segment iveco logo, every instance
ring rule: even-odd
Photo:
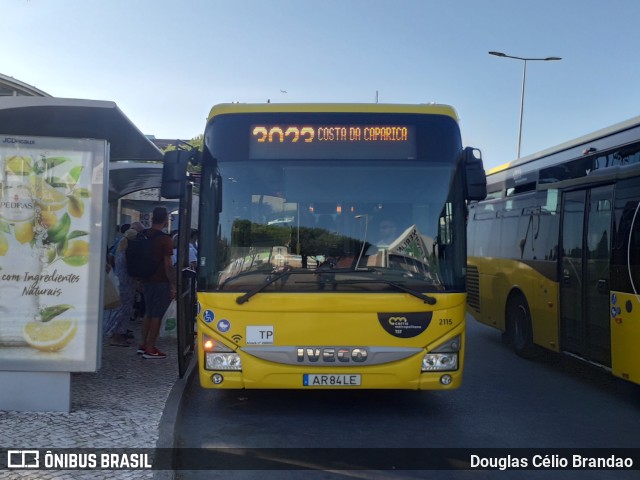
[[[303,362],[306,360],[310,362],[341,362],[345,363],[352,362],[356,362],[361,363],[366,361],[368,357],[368,352],[366,348],[358,347],[297,347],[297,362]]]

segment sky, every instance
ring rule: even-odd
[[[144,134],[170,139],[190,139],[202,133],[212,105],[229,102],[327,102],[440,103],[452,105],[459,114],[463,144],[481,149],[486,169],[514,160],[517,152],[524,61],[488,55],[489,50],[525,58],[562,57],[561,61],[527,61],[522,130],[521,156],[525,156],[640,115],[640,1],[631,0],[301,0],[0,0],[2,43],[0,72],[57,97],[113,101]]]

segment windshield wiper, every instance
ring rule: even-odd
[[[353,269],[337,269],[335,270],[328,270],[324,272],[294,271],[286,271],[273,275],[266,279],[264,283],[256,287],[242,295],[236,298],[236,303],[240,305],[248,302],[250,298],[262,291],[272,284],[293,274],[305,274],[314,273],[319,275],[323,275],[337,273],[353,272]],[[409,294],[421,300],[425,303],[433,306],[437,301],[435,297],[429,296],[405,286],[401,283],[380,278],[381,279],[361,279],[331,280],[331,283],[344,284],[382,283],[390,286],[398,290]]]
[[[282,279],[292,274],[300,273],[305,274],[310,273],[305,271],[304,272],[287,270],[274,275],[272,274],[266,279],[264,283],[256,287],[242,295],[236,298],[236,303],[240,305],[247,302],[250,298],[263,290],[269,286],[277,281]]]
[[[357,280],[352,279],[348,280],[343,280],[335,282],[341,284],[351,284],[374,283],[383,283],[413,296],[420,299],[425,303],[430,305],[434,305],[437,301],[435,297],[429,296],[405,286],[401,283],[393,281],[383,279],[379,279],[371,280],[367,279]]]

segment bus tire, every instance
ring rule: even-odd
[[[509,342],[517,355],[523,358],[532,358],[535,353],[535,346],[533,342],[532,328],[530,312],[527,302],[523,295],[517,294],[512,297],[509,301],[507,309],[507,326],[509,335]]]

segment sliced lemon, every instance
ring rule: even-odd
[[[32,170],[31,162],[32,162],[31,157],[25,156],[12,156],[7,159],[5,166],[6,170],[11,172],[16,175],[26,176],[30,174]]]
[[[30,322],[25,325],[23,329],[23,335],[25,340],[30,346],[39,350],[52,352],[57,351],[65,347],[74,337],[77,331],[77,324],[75,320],[69,319],[54,319],[48,322]]]
[[[43,179],[39,177],[31,177],[31,184],[33,196],[36,202],[42,211],[57,211],[64,207],[67,203],[68,199],[66,195],[50,185]]]

